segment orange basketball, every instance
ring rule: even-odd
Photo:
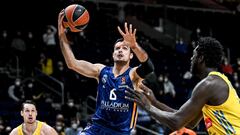
[[[73,32],[79,32],[86,28],[88,24],[90,18],[89,13],[86,8],[81,5],[77,4],[73,4],[68,6],[64,9],[64,10],[63,27]]]

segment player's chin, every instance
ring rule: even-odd
[[[35,122],[35,119],[28,119],[27,123],[32,124]]]
[[[126,60],[122,60],[118,59],[119,60],[115,60],[115,63],[120,64],[126,64],[128,62]]]
[[[32,124],[36,121],[27,121],[28,124]]]

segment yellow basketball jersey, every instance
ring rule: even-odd
[[[40,135],[42,126],[43,124],[43,122],[39,121],[37,121],[37,127],[33,134],[31,135]],[[22,124],[17,127],[18,133],[18,135],[25,135],[23,133]]]
[[[240,100],[235,90],[226,76],[218,72],[210,72],[209,75],[216,75],[222,78],[227,84],[229,88],[229,95],[226,101],[222,104],[217,106],[213,106],[207,105],[205,104],[202,110],[206,127],[209,134],[210,135],[240,135]]]

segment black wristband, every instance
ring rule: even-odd
[[[150,58],[149,57],[146,61],[141,63],[136,70],[137,74],[142,78],[143,78],[147,77],[145,76],[152,72],[154,71],[154,66]]]

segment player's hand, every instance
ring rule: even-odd
[[[125,22],[124,26],[125,28],[125,34],[118,25],[118,27],[117,27],[119,32],[122,36],[124,40],[123,42],[125,42],[125,44],[129,46],[129,47],[133,49],[137,46],[136,37],[136,29],[133,30],[132,25],[131,23],[128,28],[128,24]]]
[[[144,109],[147,110],[149,110],[151,107],[151,102],[146,96],[143,92],[135,90],[131,89],[133,88],[127,87],[126,88],[125,92],[126,94],[125,99],[135,102]]]
[[[156,98],[152,90],[145,85],[141,83],[139,86],[139,87],[143,92],[144,94],[151,102],[153,105],[156,101]]]
[[[65,30],[62,24],[64,15],[64,9],[59,13],[58,18],[58,34],[60,37],[63,33],[64,35]]]

